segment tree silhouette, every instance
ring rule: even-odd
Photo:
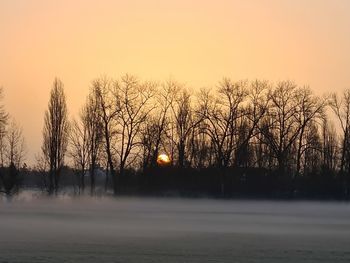
[[[87,132],[89,152],[89,163],[90,185],[90,194],[93,195],[95,190],[95,175],[100,153],[102,149],[103,137],[103,125],[100,112],[100,107],[96,91],[93,86],[90,94],[89,94],[85,105],[83,109],[82,115],[83,121],[86,126]]]
[[[117,132],[115,128],[115,119],[117,115],[118,106],[113,95],[116,91],[115,83],[111,80],[105,77],[106,78],[97,79],[93,81],[93,93],[96,97],[97,105],[100,108],[96,111],[100,114],[100,118],[102,126],[102,131],[108,167],[111,173],[113,181],[114,188],[114,192],[116,193],[117,185],[116,172],[115,168],[114,159],[115,152],[113,149],[113,144],[115,143],[116,137]],[[106,183],[108,179],[108,173],[106,173]]]
[[[64,158],[66,153],[68,141],[68,137],[69,125],[67,115],[67,111],[66,98],[64,93],[63,84],[57,77],[54,81],[49,100],[48,109],[45,113],[43,135],[43,140],[42,151],[44,156],[49,164],[49,194],[57,193],[59,184],[60,173],[64,163]]]
[[[120,176],[123,176],[127,166],[133,164],[139,156],[139,151],[138,149],[141,144],[141,135],[142,127],[146,119],[155,107],[150,105],[149,104],[154,96],[155,88],[156,87],[154,83],[141,83],[134,77],[129,75],[125,75],[117,83],[115,97],[117,105],[117,113],[116,117],[118,136],[118,146],[117,151],[119,166],[119,172]]]
[[[247,95],[246,84],[244,81],[238,82],[233,82],[229,79],[224,79],[219,85],[217,96],[211,96],[208,91],[202,91],[200,104],[201,104],[200,108],[201,114],[205,123],[205,129],[207,134],[210,138],[214,148],[215,160],[215,165],[220,168],[228,168],[232,162],[232,157],[237,145],[237,139],[240,121],[244,113],[242,106]]]
[[[0,157],[1,167],[5,166],[4,165],[5,159],[5,144],[6,128],[8,123],[9,115],[6,111],[4,106],[2,103],[0,106]],[[3,99],[3,87],[0,87],[0,99]]]
[[[6,142],[5,149],[6,162],[8,166],[13,165],[18,169],[20,168],[24,160],[25,154],[25,141],[23,136],[23,132],[22,130],[14,120],[13,120],[7,130],[5,138]]]
[[[334,93],[330,98],[316,96],[309,87],[300,87],[291,81],[281,81],[275,84],[265,81],[233,81],[227,78],[218,83],[216,89],[202,89],[197,93],[190,93],[184,86],[173,80],[162,83],[144,82],[131,75],[125,75],[116,80],[104,77],[93,80],[85,103],[78,118],[68,125],[66,101],[62,81],[55,79],[44,121],[42,155],[38,164],[31,173],[46,175],[44,183],[50,194],[57,192],[68,144],[70,162],[78,178],[79,192],[84,193],[86,173],[90,175],[90,193],[94,195],[96,183],[99,187],[102,181],[96,177],[97,173],[105,172],[104,189],[112,186],[114,194],[131,191],[172,190],[185,191],[189,189],[222,196],[231,196],[235,193],[273,193],[284,194],[331,193],[335,196],[338,191],[343,198],[350,194],[350,93],[347,89],[340,97]],[[0,153],[2,168],[0,172],[2,192],[8,195],[19,189],[19,174],[25,152],[22,131],[15,122],[8,125],[8,115],[1,104],[0,109]],[[158,154],[165,152],[170,156],[171,164],[160,168],[157,161]],[[62,185],[76,185],[76,180],[68,177],[71,168],[67,167]],[[340,123],[340,135],[332,122],[332,116],[327,113],[330,107]],[[109,182],[109,173],[113,179],[113,186]]]
[[[89,146],[90,141],[88,137],[88,129],[86,121],[86,118],[84,118],[84,112],[81,112],[79,120],[72,120],[71,127],[69,135],[69,155],[73,163],[74,168],[78,176],[79,182],[79,192],[84,194],[85,184],[85,173],[88,167],[90,144]]]
[[[156,94],[154,98],[155,109],[145,120],[141,130],[142,163],[143,170],[150,167],[155,167],[157,164],[157,158],[161,149],[161,147],[165,148],[165,144],[170,122],[169,111],[170,113],[170,107],[174,98],[173,93],[173,84],[170,82],[166,82]]]

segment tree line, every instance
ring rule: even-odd
[[[18,178],[19,169],[22,165],[25,158],[26,151],[26,147],[22,129],[17,123],[7,112],[3,104],[1,104],[0,107],[0,193],[3,193],[9,196],[18,191],[18,183],[17,176]],[[0,99],[4,98],[3,97],[3,89],[4,88],[0,87]]]
[[[214,87],[193,92],[180,83],[172,80],[160,83],[156,82],[143,81],[131,75],[125,75],[118,79],[103,77],[92,80],[85,103],[76,118],[69,120],[63,82],[58,79],[54,80],[44,121],[42,150],[34,170],[43,173],[45,187],[50,195],[58,192],[63,168],[68,165],[75,172],[79,192],[83,193],[87,187],[92,195],[95,190],[96,175],[102,171],[106,176],[106,190],[109,185],[116,195],[123,184],[123,179],[135,173],[142,177],[151,174],[175,172],[204,174],[209,170],[218,180],[222,194],[228,189],[227,178],[238,173],[242,181],[247,175],[260,174],[265,178],[288,178],[289,191],[297,191],[296,183],[300,178],[330,176],[336,180],[340,178],[342,191],[347,195],[349,191],[350,161],[350,89],[340,94],[330,94],[318,97],[308,86],[299,86],[291,81],[282,81],[275,83],[262,80],[249,81],[245,80],[234,81],[226,77]],[[2,167],[11,166],[13,170],[19,169],[23,159],[22,132],[16,125],[8,125],[8,115],[2,106],[0,110],[0,154]],[[159,167],[156,160],[161,153],[169,155],[171,162],[170,167]],[[85,186],[88,177],[89,186]],[[6,179],[2,179],[4,187]]]

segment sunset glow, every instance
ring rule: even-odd
[[[344,0],[333,1],[323,0],[295,1],[256,0],[244,1],[233,0],[205,1],[159,1],[155,0],[103,1],[82,0],[72,1],[13,0],[0,2],[0,86],[4,87],[5,103],[8,110],[23,127],[25,136],[28,140],[29,162],[33,163],[35,154],[40,151],[44,111],[46,107],[52,82],[57,75],[64,84],[70,116],[77,116],[86,98],[92,80],[102,75],[118,77],[126,73],[134,74],[142,79],[160,81],[171,78],[181,81],[194,91],[206,87],[214,87],[221,78],[225,76],[238,80],[259,78],[274,81],[289,79],[310,87],[320,93],[347,88],[350,84],[350,54],[348,50],[350,43],[350,1]]]
[[[169,156],[165,154],[160,154],[157,159],[157,164],[160,166],[164,166],[169,165],[171,161],[170,160]]]

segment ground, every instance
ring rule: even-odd
[[[183,262],[350,262],[350,204],[331,202],[233,201],[196,199],[106,198],[83,198],[75,199],[65,198],[60,200],[54,199],[4,202],[0,203],[0,262]]]

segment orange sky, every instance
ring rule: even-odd
[[[178,0],[174,1],[160,0],[130,0],[126,1],[98,0],[0,0],[0,86],[4,86],[6,108],[23,127],[28,147],[28,161],[32,164],[34,155],[40,151],[43,117],[53,79],[56,75],[64,82],[71,116],[75,115],[85,100],[91,79],[105,74],[114,77],[130,72],[143,79],[162,80],[172,77],[194,88],[213,85],[225,75],[234,79],[259,78],[272,80],[291,79],[302,85],[307,83],[314,89],[321,92],[341,90],[350,87],[350,1],[346,0],[230,0],[202,1]]]

